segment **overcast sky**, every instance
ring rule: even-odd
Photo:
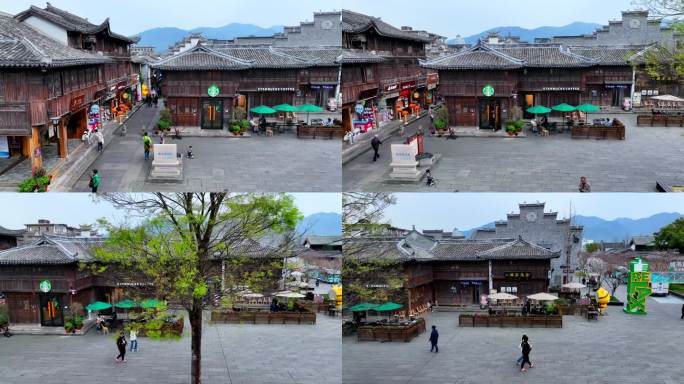
[[[450,37],[458,35],[467,36],[498,26],[519,26],[529,28],[544,26],[559,26],[579,21],[607,24],[609,19],[620,19],[620,11],[631,8],[631,0],[583,0],[563,1],[529,0],[514,2],[504,0],[470,1],[465,0],[418,2],[411,0],[301,0],[294,1],[272,0],[120,0],[113,2],[103,2],[88,0],[52,0],[51,4],[87,18],[92,22],[99,23],[109,16],[114,31],[128,35],[132,35],[151,28],[173,26],[186,29],[202,26],[218,27],[232,22],[249,23],[265,27],[276,25],[297,25],[300,21],[311,20],[314,12],[347,9],[379,17],[396,26],[408,25],[418,29],[423,29]],[[14,14],[28,8],[31,4],[44,7],[45,2],[26,0],[0,0],[0,10]]]
[[[0,219],[0,226],[11,229],[24,229],[24,224],[33,223],[40,219],[47,219],[54,223],[62,223],[74,226],[82,224],[94,224],[98,218],[104,217],[115,223],[130,221],[134,222],[138,220],[128,218],[125,211],[115,209],[108,203],[102,200],[94,201],[90,194],[82,193],[59,193],[37,194],[0,193],[0,211],[3,215]],[[341,213],[341,195],[337,193],[293,193],[297,207],[306,216],[320,212],[330,212]]]
[[[300,0],[293,1],[273,0],[121,0],[114,1],[84,0],[50,0],[53,6],[69,11],[98,24],[109,16],[113,31],[127,35],[132,35],[148,29],[159,27],[176,27],[184,29],[191,29],[202,26],[219,27],[233,22],[254,24],[263,27],[270,27],[276,25],[298,25],[300,21],[312,20],[314,11],[341,10],[342,1]],[[33,0],[0,0],[0,11],[15,14],[26,9],[31,5],[45,7],[45,1]]]
[[[518,203],[527,203],[546,202],[546,211],[559,211],[559,218],[568,218],[571,204],[575,215],[594,216],[609,220],[623,217],[637,219],[664,212],[673,212],[684,213],[684,194],[615,194],[603,193],[589,194],[497,193],[455,194],[447,193],[397,193],[397,204],[388,209],[385,216],[394,226],[410,229],[414,223],[417,229],[441,229],[449,231],[455,228],[467,230],[498,220],[505,220],[508,213],[518,213]]]

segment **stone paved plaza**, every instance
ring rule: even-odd
[[[88,180],[92,169],[98,169],[101,176],[101,186],[98,192],[126,191],[145,192],[172,191],[220,191],[229,190],[245,192],[259,191],[264,192],[299,192],[332,191],[341,190],[341,143],[337,140],[319,140],[299,139],[293,134],[279,134],[273,137],[228,138],[186,137],[176,141],[168,137],[165,143],[176,143],[180,152],[185,153],[191,144],[195,158],[185,160],[184,179],[183,183],[152,183],[145,181],[153,160],[144,161],[142,138],[143,127],[152,127],[157,117],[155,108],[143,108],[128,121],[126,137],[116,136],[103,153],[73,187],[73,191],[89,191]],[[153,136],[153,142],[158,143],[159,139]]]
[[[396,135],[381,146],[381,157],[376,163],[372,163],[372,152],[368,152],[346,164],[343,168],[344,191],[380,191],[407,192],[411,191],[480,192],[576,192],[580,176],[587,176],[594,192],[656,192],[656,179],[663,179],[684,181],[684,128],[636,127],[636,115],[630,114],[606,115],[592,114],[591,118],[616,117],[626,124],[626,141],[570,139],[570,133],[552,134],[549,138],[530,135],[526,138],[508,138],[460,137],[455,140],[435,137],[425,137],[425,151],[432,153],[441,153],[443,157],[433,169],[433,175],[437,180],[437,187],[428,188],[423,184],[404,184],[388,183],[391,159],[390,143],[401,143],[403,139]],[[428,131],[429,121],[424,117],[406,130],[413,133],[420,124]]]
[[[84,336],[32,336],[18,335],[0,340],[0,383],[7,384],[121,383],[167,384],[185,384],[189,382],[190,366],[190,339],[189,334],[179,341],[153,341],[139,337],[139,352],[127,352],[127,363],[115,363],[116,351],[114,336],[100,335],[92,331]],[[333,384],[341,382],[340,334],[341,320],[319,314],[316,325],[205,325],[203,341],[203,384],[241,384],[328,383]]]
[[[620,307],[609,307],[608,314],[597,322],[589,322],[582,317],[564,316],[563,329],[521,328],[458,328],[457,312],[436,312],[426,319],[428,329],[435,324],[440,332],[439,353],[430,353],[429,333],[425,333],[408,343],[357,342],[355,337],[343,337],[343,384],[373,383],[378,384],[439,384],[468,383],[513,384],[518,383],[561,384],[632,383],[673,384],[682,382],[684,371],[684,342],[684,320],[680,320],[681,300],[676,300],[676,304],[661,304],[649,298],[649,314],[645,316],[630,316],[623,314]],[[515,362],[520,354],[518,347],[522,334],[528,334],[533,348],[530,360],[537,366],[522,374]]]

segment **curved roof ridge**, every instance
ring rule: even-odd
[[[156,66],[165,64],[165,63],[176,59],[181,58],[190,54],[198,51],[202,51],[206,53],[214,55],[221,58],[233,61],[241,65],[250,66],[255,62],[250,60],[245,60],[210,48],[200,42],[198,42],[195,46],[182,52],[171,55],[163,58],[153,63]]]

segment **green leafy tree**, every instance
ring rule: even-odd
[[[660,229],[655,235],[655,243],[657,248],[662,249],[675,249],[684,254],[684,218],[680,218],[672,223]]]
[[[680,82],[684,80],[684,51],[679,47],[672,48],[659,46],[654,46],[645,53],[641,59],[636,61],[634,65],[638,66],[643,65],[646,73],[653,79],[659,81],[673,81]],[[682,18],[684,15],[684,0],[634,0],[632,3],[637,7],[648,10],[651,17],[667,18],[669,26],[679,33],[684,32],[684,22]]]
[[[402,289],[406,280],[406,276],[402,262],[395,259],[386,258],[381,255],[365,258],[349,257],[345,255],[343,262],[342,273],[344,281],[344,294],[346,299],[344,304],[348,306],[357,304],[362,302],[381,303],[389,301],[401,301]]]
[[[589,243],[585,245],[585,251],[589,253],[592,253],[600,251],[600,247],[601,249],[600,243],[594,243],[596,242],[592,243]]]
[[[93,251],[98,272],[110,271],[122,282],[137,283],[143,278],[145,289],[151,290],[159,297],[182,305],[188,314],[191,330],[191,383],[201,384],[202,313],[210,298],[225,285],[251,285],[270,276],[259,266],[241,269],[246,263],[257,259],[270,260],[286,255],[292,244],[285,235],[280,247],[272,247],[272,254],[249,257],[250,242],[268,235],[291,233],[302,216],[290,195],[280,194],[177,193],[173,194],[156,193],[152,194],[108,194],[101,197],[117,208],[125,209],[146,219],[140,224],[111,224],[104,220],[99,221],[108,234],[107,240]]]

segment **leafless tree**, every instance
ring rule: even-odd
[[[684,0],[633,0],[632,4],[637,7],[648,10],[651,16],[666,18],[678,18],[684,15]]]

